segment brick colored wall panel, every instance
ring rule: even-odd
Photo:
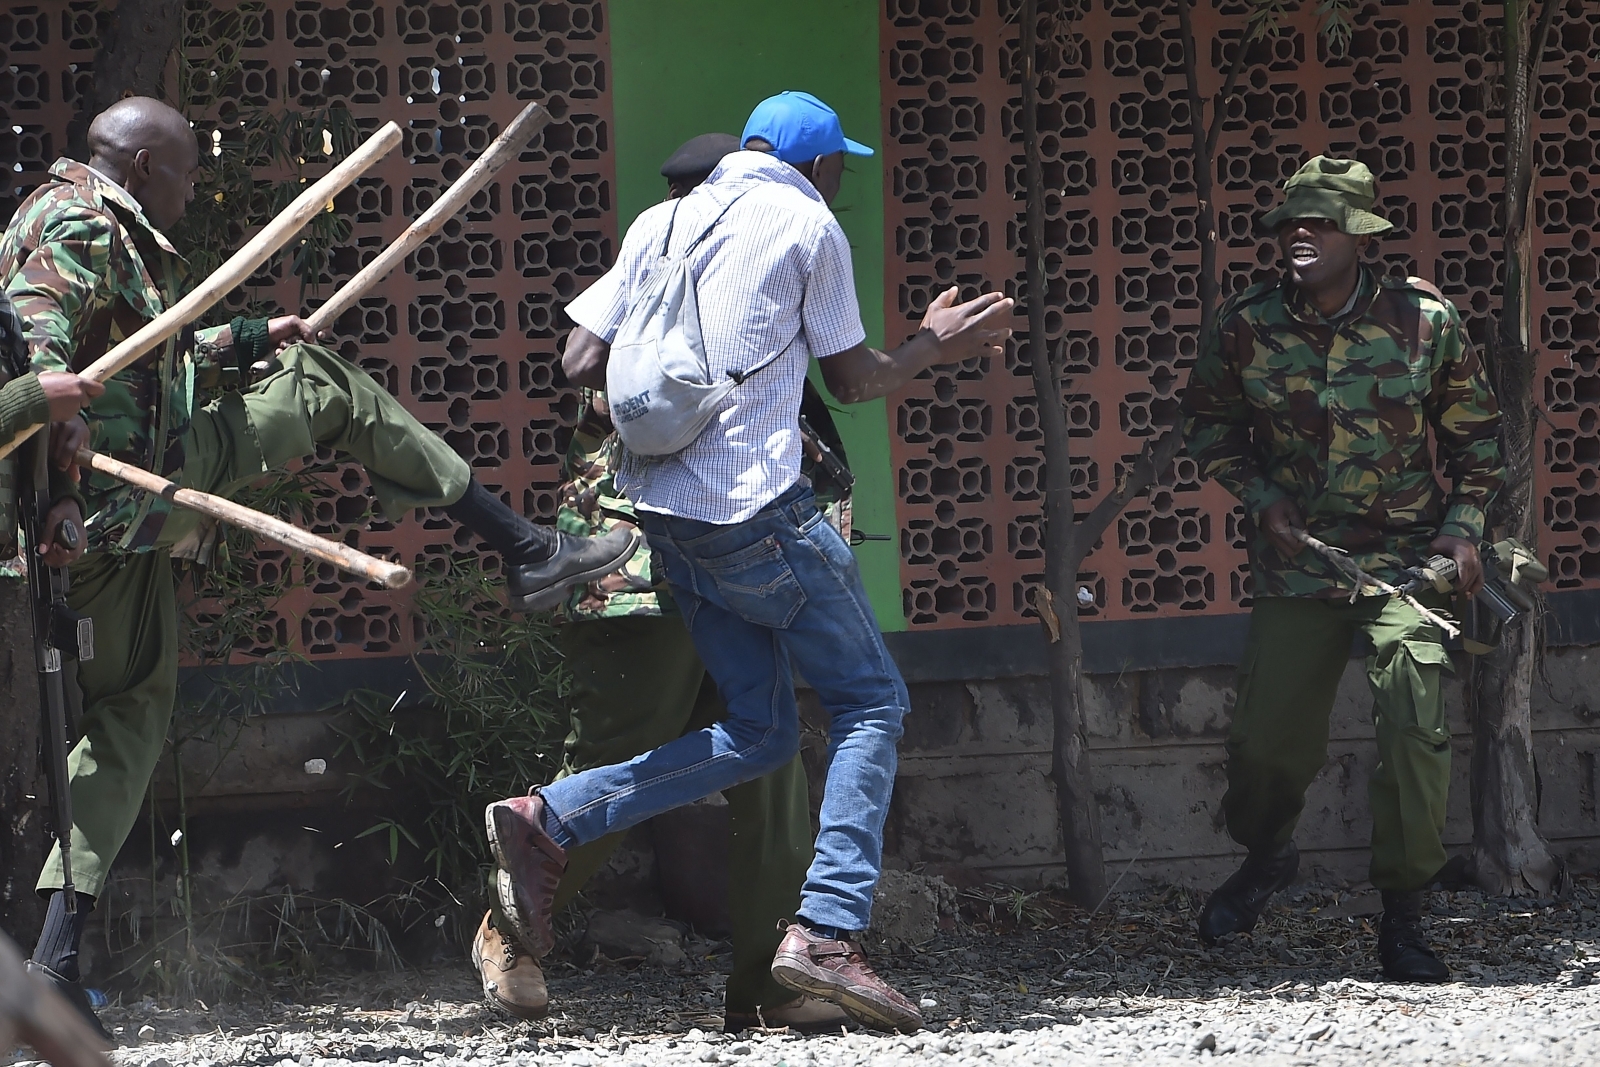
[[[1044,21],[1041,141],[1046,187],[1047,343],[1064,368],[1076,496],[1086,507],[1103,495],[1174,411],[1197,348],[1199,254],[1189,117],[1175,7],[1170,4],[1096,0]],[[1370,250],[1375,269],[1433,279],[1461,308],[1476,339],[1485,340],[1499,297],[1500,116],[1492,111],[1498,8],[1441,1],[1359,7],[1348,56],[1329,58],[1310,9],[1289,16],[1279,37],[1252,44],[1237,96],[1227,105],[1215,174],[1223,292],[1276,274],[1277,248],[1253,229],[1282,180],[1315,152],[1359,156],[1379,175],[1381,209],[1397,229]],[[954,283],[967,298],[990,287],[1026,297],[1022,259],[1022,148],[1017,105],[1015,0],[884,0],[882,27],[886,188],[886,319],[891,343],[913,330],[932,294]],[[1026,319],[1017,318],[1018,335],[1003,358],[930,371],[890,401],[891,447],[898,475],[904,603],[911,629],[1014,623],[1033,618],[1032,589],[1042,580],[1041,441],[1032,394]],[[1595,309],[1596,120],[1600,118],[1600,16],[1573,6],[1559,13],[1540,83],[1537,128],[1540,164],[1534,322],[1548,416],[1540,431],[1544,547],[1560,588],[1587,587],[1600,578],[1600,497],[1593,495],[1600,453],[1587,443],[1600,423],[1600,320]],[[1239,505],[1183,461],[1109,527],[1079,576],[1095,597],[1088,620],[1236,613],[1250,604]],[[1243,4],[1200,4],[1194,15],[1203,91],[1214,94],[1239,44]]]

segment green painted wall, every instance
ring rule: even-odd
[[[701,133],[719,131],[739,135],[750,110],[761,98],[789,88],[814,92],[838,111],[847,134],[877,149],[881,144],[878,5],[860,0],[614,0],[609,5],[618,208],[622,227],[665,194],[659,164],[682,142]],[[883,401],[846,408],[835,415],[857,476],[854,521],[857,530],[893,537],[889,542],[868,541],[856,550],[866,584],[883,630],[903,630],[893,481]],[[881,157],[848,157],[848,171],[834,209],[852,244],[857,289],[869,344],[883,344],[883,183]]]

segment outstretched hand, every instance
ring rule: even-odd
[[[1012,314],[1016,301],[998,292],[987,293],[965,303],[957,304],[958,289],[953,286],[936,296],[930,303],[920,328],[932,331],[938,340],[942,358],[948,362],[959,362],[980,355],[998,355],[1013,331],[1007,321]]]

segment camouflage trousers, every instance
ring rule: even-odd
[[[1228,830],[1235,841],[1251,849],[1281,845],[1291,839],[1305,803],[1305,791],[1326,762],[1331,709],[1357,633],[1364,634],[1372,650],[1365,662],[1372,697],[1379,761],[1369,780],[1372,819],[1370,880],[1377,889],[1407,891],[1424,887],[1446,862],[1442,841],[1450,772],[1450,736],[1443,707],[1442,678],[1454,671],[1437,628],[1404,603],[1377,596],[1356,600],[1276,597],[1255,600],[1227,747],[1228,790],[1222,802]]]
[[[563,775],[632,759],[688,732],[706,727],[727,713],[715,685],[697,656],[689,631],[677,617],[633,616],[580,621],[561,630],[562,651],[574,681],[572,727],[566,744]],[[782,934],[778,923],[795,915],[816,837],[810,817],[806,778],[799,754],[790,763],[769,775],[725,791],[730,817],[728,892],[734,964],[726,986],[725,1009],[733,1013],[790,1003],[796,995],[773,982],[769,967]],[[607,860],[625,835],[619,832],[573,848],[554,905],[559,911]]]
[[[122,555],[95,551],[71,568],[70,606],[95,620],[96,658],[77,665],[77,682],[83,698],[80,737],[69,758],[73,810],[73,875],[78,892],[99,896],[110,867],[134,823],[165,741],[177,686],[180,649],[170,549],[198,525],[194,512],[178,511],[170,517],[154,550]],[[276,370],[241,393],[229,393],[197,412],[184,439],[186,463],[178,479],[185,487],[225,495],[323,445],[362,463],[387,514],[397,517],[410,508],[450,504],[461,497],[471,476],[468,465],[363,371],[323,347],[295,346],[280,356]],[[60,851],[53,849],[37,884],[40,891],[61,887]]]

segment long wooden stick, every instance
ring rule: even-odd
[[[175,503],[225,521],[388,588],[399,588],[409,583],[412,573],[404,566],[368,555],[346,545],[317,536],[282,520],[221,497],[182,487],[149,471],[84,448],[76,453],[78,463],[153,493]]]
[[[451,218],[509,162],[519,154],[535,134],[551,121],[550,113],[535,101],[528,104],[481,156],[393,243],[389,245],[343,286],[309,318],[308,323],[316,333],[328,328],[363,295],[381,281],[413,251],[437,232]]]
[[[340,192],[401,142],[401,130],[391,121],[379,129],[354,152],[307,189],[209,277],[175,305],[157,316],[82,372],[84,376],[101,382],[117,373],[190,324],[242,282],[297,233]],[[1,459],[42,427],[35,426],[25,429],[0,448]]]
[[[1299,528],[1291,527],[1292,534],[1298,541],[1326,559],[1357,588],[1351,591],[1352,601],[1365,588],[1371,588],[1388,595],[1397,596],[1442,630],[1449,637],[1459,637],[1460,629],[1456,624],[1428,608],[1413,596],[1361,569],[1345,551],[1329,545]]]

